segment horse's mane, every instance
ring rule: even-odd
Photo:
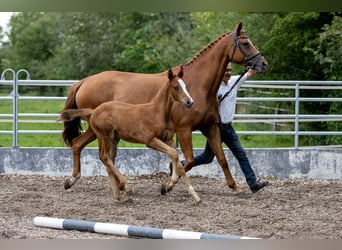
[[[195,62],[201,55],[213,47],[214,45],[215,44],[223,38],[230,34],[231,33],[230,31],[228,32],[224,34],[223,34],[209,44],[204,48],[188,62],[182,65],[184,66],[188,66]]]

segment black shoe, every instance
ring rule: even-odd
[[[259,181],[259,180],[254,184],[250,187],[250,188],[253,194],[254,193],[255,193],[267,186],[270,183],[267,181]]]

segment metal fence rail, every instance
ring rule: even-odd
[[[342,122],[342,114],[300,114],[300,103],[307,102],[342,102],[342,98],[338,97],[334,98],[327,98],[321,97],[317,98],[309,97],[300,97],[300,90],[342,90],[342,81],[247,81],[245,85],[241,88],[245,90],[252,89],[290,89],[294,90],[294,97],[237,97],[238,103],[247,103],[256,102],[260,103],[275,102],[290,102],[294,103],[294,110],[292,114],[253,114],[237,113],[234,118],[234,123],[255,123],[259,122],[268,123],[294,123],[294,131],[236,131],[240,135],[279,135],[294,136],[294,148],[299,148],[299,136],[308,135],[317,135],[342,136],[342,131],[300,131],[299,124],[305,122],[329,121]],[[18,113],[18,101],[65,101],[67,97],[41,96],[23,96],[19,95],[19,86],[62,86],[67,87],[78,80],[31,80],[29,72],[23,69],[16,72],[11,69],[7,69],[2,72],[0,85],[7,85],[12,86],[12,91],[10,96],[0,96],[0,101],[11,101],[13,104],[13,110],[12,114],[0,114],[0,122],[13,122],[13,130],[0,130],[0,135],[12,134],[13,138],[13,143],[12,147],[19,147],[18,142],[18,134],[61,134],[60,130],[46,130],[43,128],[39,130],[18,130],[19,118],[57,118],[58,114],[26,113]],[[26,80],[19,80],[19,74],[26,73]],[[9,73],[12,74],[12,80],[6,80],[5,75]],[[193,132],[194,135],[201,135],[201,132]],[[46,120],[46,122],[55,122],[52,120]]]

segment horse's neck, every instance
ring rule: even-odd
[[[155,96],[152,100],[152,103],[154,103],[156,115],[157,115],[161,118],[159,119],[165,119],[165,121],[169,121],[170,119],[171,108],[174,100],[173,99],[169,93],[168,87],[169,89],[168,83],[164,83],[160,90],[159,90]]]
[[[204,49],[195,57],[191,61],[184,65],[184,71],[189,80],[188,79],[189,84],[195,84],[194,88],[199,88],[206,91],[205,92],[208,97],[215,97],[224,74],[225,69],[227,65],[230,60],[229,47],[233,46],[232,44],[231,33],[227,33],[214,41]]]

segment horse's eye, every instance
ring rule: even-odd
[[[179,89],[179,87],[178,86],[174,86],[175,91],[178,91]]]
[[[248,42],[245,42],[241,44],[246,48],[249,48],[250,46]]]

